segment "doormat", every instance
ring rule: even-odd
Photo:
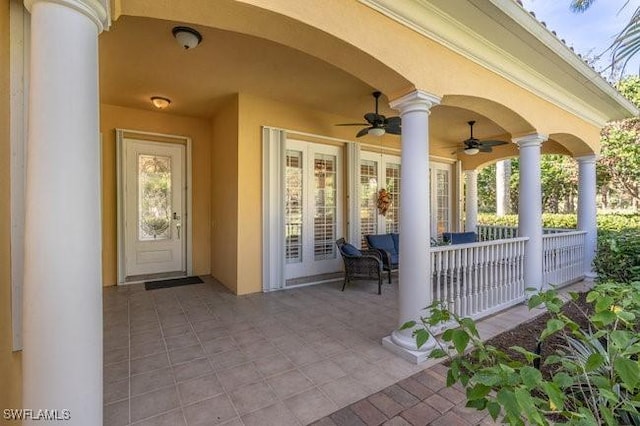
[[[174,279],[153,281],[145,282],[145,290],[150,290],[167,288],[188,285],[193,284],[204,283],[198,276],[192,276],[188,277]]]

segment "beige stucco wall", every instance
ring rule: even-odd
[[[11,231],[10,208],[10,112],[9,108],[10,104],[9,89],[10,85],[9,68],[9,1],[1,1],[0,6],[0,384],[0,408],[21,408],[21,353],[12,353],[11,296],[11,270],[10,237]]]
[[[116,137],[115,128],[184,136],[192,138],[192,190],[193,200],[192,204],[193,236],[193,271],[195,275],[205,275],[210,273],[210,258],[211,234],[210,230],[211,186],[211,126],[209,121],[204,119],[171,115],[170,114],[102,104],[101,109],[102,154],[103,216],[103,285],[108,286],[117,284],[117,214]]]
[[[238,98],[235,94],[222,109],[213,117],[212,122],[211,181],[212,179],[211,196],[211,274],[236,294],[238,290],[238,258],[244,255],[239,253],[238,238],[238,231],[244,224],[238,220],[238,134],[239,130],[238,121]]]

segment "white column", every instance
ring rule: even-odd
[[[496,163],[496,214],[499,216],[503,216],[510,213],[510,185],[509,185],[511,173],[511,160],[503,160]]]
[[[46,409],[69,410],[71,425],[102,425],[102,315],[99,134],[98,57],[97,37],[107,20],[106,12],[98,0],[26,0],[25,5],[31,13],[31,45],[25,238],[23,389],[23,408]],[[43,422],[26,420],[24,424],[39,424]]]
[[[525,288],[534,288],[541,289],[543,285],[542,262],[542,204],[540,160],[542,143],[547,140],[547,135],[531,134],[513,140],[518,144],[520,150],[519,197],[519,206],[518,210],[519,218],[519,236],[529,238],[525,246],[524,273]]]
[[[478,201],[478,193],[477,182],[478,170],[465,170],[464,172],[466,181],[465,190],[465,231],[470,232],[477,232]]]
[[[587,231],[585,245],[585,274],[590,277],[595,277],[592,267],[592,263],[597,249],[597,217],[596,194],[596,155],[588,155],[577,158],[579,166],[578,199],[578,230]]]
[[[399,268],[399,326],[410,320],[416,320],[425,315],[424,308],[431,303],[432,295],[430,261],[430,217],[429,195],[426,191],[429,167],[429,112],[431,107],[440,102],[439,98],[421,91],[415,91],[391,102],[391,107],[400,111],[402,121],[401,186],[400,209],[400,250],[401,256]],[[417,363],[425,360],[428,353],[436,344],[431,340],[418,350],[411,330],[395,330],[390,336],[383,339],[383,345],[409,360]]]

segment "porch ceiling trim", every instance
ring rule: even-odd
[[[472,9],[462,13],[457,13],[455,18],[445,11],[446,6],[460,11],[463,3],[435,0],[358,0],[366,5],[503,77],[517,85],[599,127],[603,126],[607,121],[636,115],[640,112],[634,105],[616,91],[603,77],[589,66],[568,47],[523,8],[512,0],[470,1],[464,6]],[[491,41],[485,35],[471,29],[481,27],[476,21],[481,10],[483,21],[489,20],[494,27],[512,33],[508,43],[496,35]]]

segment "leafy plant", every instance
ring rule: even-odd
[[[598,275],[598,279],[603,280],[613,280],[624,283],[635,281],[640,281],[640,231],[628,229],[624,232],[606,232],[599,237],[597,253],[594,262],[594,268]]]
[[[532,295],[528,303],[530,308],[544,305],[551,316],[539,337],[539,341],[545,341],[554,335],[565,343],[543,362],[553,367],[555,372],[551,377],[544,377],[534,365],[540,356],[521,347],[511,347],[521,358],[514,357],[506,351],[487,344],[481,340],[474,321],[468,318],[461,318],[448,310],[437,302],[428,307],[429,316],[422,318],[420,326],[413,321],[404,324],[403,328],[415,328],[414,335],[419,347],[432,335],[431,328],[452,321],[458,326],[444,332],[430,356],[434,358],[449,358],[447,386],[460,382],[466,389],[467,406],[488,411],[494,420],[502,417],[503,422],[513,425],[534,424],[543,426],[559,420],[572,425],[596,425],[640,424],[640,360],[640,338],[637,327],[637,321],[640,314],[640,283],[622,284],[608,281],[599,284],[587,296],[587,302],[593,306],[593,314],[581,313],[588,318],[589,329],[584,330],[561,310],[564,303],[555,289]],[[571,294],[573,300],[578,299],[578,294]]]

